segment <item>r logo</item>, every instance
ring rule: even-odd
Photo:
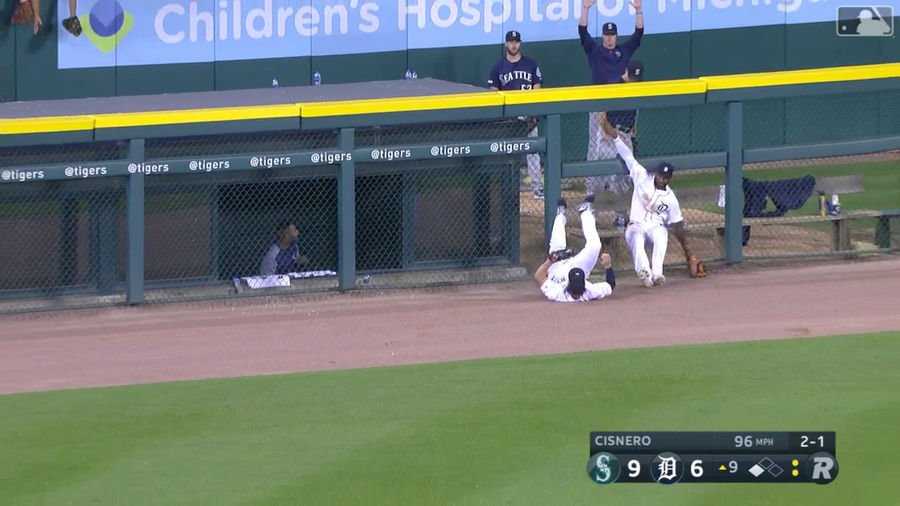
[[[817,452],[811,456],[807,462],[807,470],[810,481],[820,484],[826,484],[831,482],[836,478],[838,471],[838,464],[836,458],[828,452]]]

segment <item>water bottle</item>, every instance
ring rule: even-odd
[[[624,213],[617,211],[615,212],[614,223],[616,228],[619,232],[624,233],[625,229],[625,220]]]
[[[412,78],[413,80],[417,79],[417,72],[413,70],[412,73]]]
[[[413,79],[413,75],[409,68],[407,68],[405,75],[406,82],[407,81],[411,81],[409,80]]]
[[[322,77],[319,71],[317,69],[313,77],[313,83],[316,87],[317,86],[321,85],[322,81]]]
[[[833,214],[839,214],[841,208],[838,194],[832,194],[831,197],[831,202],[833,210]]]
[[[279,87],[279,83],[277,77],[274,77],[272,81],[272,86],[273,88],[277,88]]]
[[[368,287],[370,284],[370,273],[368,272],[367,271],[364,275],[362,282],[365,287]]]

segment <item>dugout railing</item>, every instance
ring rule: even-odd
[[[900,199],[900,188],[891,188],[900,165],[900,64],[879,65],[516,92],[475,91],[461,94],[120,113],[4,117],[0,122],[0,232],[5,239],[0,268],[0,303],[3,311],[223,297],[236,292],[262,294],[490,281],[523,277],[540,256],[558,197],[577,201],[584,195],[584,177],[622,174],[620,161],[584,159],[587,112],[636,108],[639,112],[638,158],[648,166],[663,158],[679,167],[675,187],[704,258],[734,263],[753,257],[856,253],[866,234],[873,235],[867,253],[896,250],[890,220]],[[808,210],[821,202],[816,193],[786,213],[811,217],[785,223],[748,214],[746,200],[759,200],[746,187],[762,181],[763,200],[780,208],[782,192],[798,200],[808,183],[798,172],[813,172],[817,180],[870,170],[877,194],[873,207],[844,201],[840,214]],[[298,223],[311,277],[292,278],[288,286],[252,290],[240,279],[255,276],[276,222],[287,217]],[[523,169],[526,154],[540,154],[544,172],[544,200],[532,199]],[[602,234],[613,244],[617,234],[610,211],[625,205],[613,198],[600,206]],[[828,239],[841,222],[841,234],[850,237],[844,218],[871,220],[855,231],[860,241]],[[538,137],[529,137],[527,117],[541,117]],[[627,255],[619,251],[619,265],[627,265]]]

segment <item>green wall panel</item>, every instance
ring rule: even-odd
[[[745,102],[743,107],[744,125],[744,144],[746,148],[784,144],[785,138],[784,118],[785,114],[785,99],[766,99],[764,100],[754,100]]]
[[[409,68],[416,71],[419,78],[427,77],[464,83],[487,88],[487,79],[491,66],[502,56],[501,45],[491,46],[474,46],[470,47],[410,50],[408,54]],[[367,79],[357,79],[363,81]]]
[[[775,71],[785,70],[785,25],[780,25],[713,30],[691,32],[690,44],[691,60],[691,77],[720,74],[732,74]]]
[[[403,79],[407,66],[407,55],[405,51],[390,52],[355,55],[341,55],[325,57],[319,56],[311,58],[309,70],[309,80],[302,84],[311,84],[314,71],[319,70],[324,84],[335,84],[344,83]],[[422,72],[417,69],[418,75],[422,78]]]
[[[726,104],[717,103],[691,107],[690,122],[690,152],[695,153],[722,151],[726,149],[725,135],[726,111]],[[682,152],[686,151],[682,148]]]
[[[878,92],[878,105],[877,109],[878,119],[878,130],[880,136],[895,135],[900,134],[900,90],[888,91]]]
[[[157,66],[136,66],[116,67],[117,85],[117,94],[121,96],[130,95],[206,91],[214,88],[214,63],[188,63],[190,64],[167,65],[163,67]]]
[[[877,96],[873,94],[865,95],[851,94],[826,97],[797,97],[785,99],[785,139],[787,144],[851,140],[877,136],[878,132]]]
[[[273,79],[277,77],[280,87],[286,87],[307,85],[311,84],[310,57],[300,58],[279,58],[252,60],[224,61],[214,63],[215,90],[248,89],[270,87]]]
[[[200,90],[270,87],[273,76],[278,78],[281,86],[307,85],[315,68],[320,69],[326,84],[391,79],[401,77],[408,66],[421,76],[485,86],[489,69],[503,54],[503,44],[437,49],[427,49],[358,55],[250,60],[225,62],[134,67],[58,70],[56,44],[59,25],[55,2],[43,2],[45,26],[39,36],[32,35],[30,27],[5,24],[0,28],[0,95],[9,99],[24,100]],[[895,38],[871,38],[837,37],[832,22],[814,24],[769,26],[651,35],[646,36],[634,57],[645,63],[648,80],[674,79],[708,75],[900,61],[900,47]],[[546,85],[556,87],[589,83],[588,65],[573,26],[571,39],[550,42],[529,42],[526,34],[522,51],[541,65]],[[12,1],[3,7],[7,20],[12,11]]]
[[[896,37],[897,24],[900,18],[894,17],[895,35],[892,37],[840,37],[836,35],[836,27],[834,22],[808,24],[788,25],[785,34],[785,69],[789,70],[824,67],[872,64],[900,61],[900,45]]]
[[[5,21],[10,19],[15,7],[14,2],[3,2],[0,8],[0,19],[5,20],[0,25],[0,100],[5,101],[14,100],[16,95],[16,79],[15,64],[16,46],[15,48],[16,39],[13,34],[16,30],[25,28],[14,25]]]
[[[677,108],[640,110],[638,120],[638,149],[640,157],[655,156],[663,156],[675,153],[682,154],[691,144],[691,116],[689,107],[681,107]]]

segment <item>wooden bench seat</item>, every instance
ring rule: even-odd
[[[900,217],[900,209],[877,210],[873,209],[843,210],[836,215],[804,214],[794,214],[790,211],[785,215],[774,217],[745,217],[742,221],[743,226],[760,227],[815,223],[832,223],[832,251],[848,251],[852,249],[851,232],[851,224],[853,220],[867,218],[876,218],[874,244],[879,248],[888,250],[892,247],[891,242],[890,219]],[[686,216],[685,229],[690,230],[708,230],[714,227],[720,239],[720,246],[724,249],[724,213],[708,218],[701,222],[691,222],[691,207],[700,204],[716,203],[719,191],[717,187],[691,188],[679,190],[676,186],[675,190]],[[818,179],[816,189],[810,198],[817,199],[819,190],[828,197],[835,193],[839,195],[864,191],[862,175],[850,175]],[[597,212],[598,220],[598,232],[606,247],[615,251],[619,246],[619,241],[624,241],[624,233],[611,227],[613,213],[609,211]],[[575,235],[582,237],[581,230],[576,228]]]

